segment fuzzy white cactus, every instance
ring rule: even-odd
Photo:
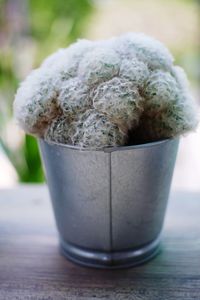
[[[124,131],[127,132],[127,130],[137,126],[139,122],[139,119],[143,109],[142,101],[143,99],[140,95],[136,85],[134,88],[133,83],[127,79],[118,77],[115,77],[110,80],[102,83],[98,85],[93,94],[93,104],[94,108],[103,113],[107,115],[111,120],[113,122],[119,126],[119,127],[124,128]]]
[[[173,58],[169,51],[159,42],[150,37],[137,33],[129,33],[124,35],[104,41],[93,42],[85,40],[81,40],[65,49],[61,49],[46,59],[39,69],[33,71],[21,85],[17,92],[14,103],[14,112],[20,126],[28,133],[45,138],[48,141],[76,145],[93,149],[109,146],[118,146],[127,144],[130,139],[132,143],[154,141],[179,135],[196,128],[198,121],[197,109],[189,90],[186,75],[181,68],[173,65]]]

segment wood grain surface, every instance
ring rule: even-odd
[[[0,190],[0,299],[5,300],[25,299],[29,300],[79,299],[89,300],[94,299],[111,299],[116,300],[120,299],[147,300],[179,300],[200,299],[200,193],[193,193],[181,191],[172,192],[170,199],[162,237],[162,251],[155,259],[144,265],[134,268],[113,271],[107,270],[98,270],[80,267],[68,261],[59,254],[57,235],[47,189],[45,186],[32,186],[21,186],[11,190]]]

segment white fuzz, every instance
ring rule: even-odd
[[[109,81],[107,81],[104,83],[100,84],[94,92],[93,97],[93,104],[95,109],[108,115],[112,121],[120,126],[126,133],[131,128],[136,126],[138,123],[140,115],[142,111],[142,99],[140,96],[138,90],[134,86],[132,82],[128,80],[115,77]]]
[[[96,149],[104,147],[125,145],[127,137],[119,128],[116,124],[112,123],[107,116],[94,110],[88,110],[77,123],[76,129],[77,128],[76,132],[73,138],[73,144],[82,147],[88,147],[91,149]]]
[[[51,74],[40,69],[35,69],[37,70],[32,71],[25,81],[21,84],[16,94],[14,104],[14,112],[15,116],[18,121],[20,126],[28,133],[36,134],[40,136],[42,135],[46,127],[53,118],[55,118],[58,113],[59,109],[57,103],[57,90],[53,83],[53,79]]]
[[[82,112],[83,112],[89,108],[91,108],[91,101],[89,97],[89,90],[88,86],[83,83],[78,77],[75,77],[65,82],[62,86],[60,90],[60,93],[58,97],[58,103],[59,103],[62,110],[65,115],[69,115],[73,116],[77,115]]]
[[[42,63],[41,68],[48,68],[48,69],[52,68],[57,72],[65,74],[68,74],[68,78],[76,76],[80,61],[81,61],[84,55],[94,48],[94,43],[90,41],[86,40],[79,40],[79,41],[73,44],[67,48],[65,49],[60,49],[56,52],[48,57],[48,58],[44,60],[43,65]],[[55,79],[56,77],[56,72],[55,74]]]
[[[130,59],[136,57],[141,61],[145,63],[149,68],[153,70],[158,68],[167,70],[171,68],[173,63],[173,57],[165,46],[154,38],[150,37],[140,33],[128,33],[118,38],[116,43],[118,46],[118,50],[123,57]]]
[[[148,79],[146,83],[145,91],[146,103],[146,109],[147,113],[153,113],[157,112],[161,110],[167,106],[173,105],[177,100],[177,98],[180,92],[176,80],[172,77],[170,73],[161,71],[154,71]]]
[[[81,78],[81,79],[89,84],[93,84],[101,82],[110,79],[118,73],[120,64],[120,59],[116,52],[114,50],[107,48],[95,48],[94,50],[85,55],[79,66],[78,74]]]
[[[65,116],[59,116],[55,119],[54,119],[47,129],[44,134],[44,138],[49,142],[53,142],[67,144],[72,144],[72,141],[71,136],[74,134],[73,129],[70,123],[71,120],[69,119]]]
[[[135,85],[142,88],[145,82],[148,78],[149,74],[149,69],[148,71],[147,65],[140,61],[135,58],[135,59],[128,60],[130,59],[124,59],[121,64],[119,75],[121,77],[127,78],[128,79],[132,81]]]
[[[20,126],[28,133],[43,137],[49,141],[72,144],[93,149],[109,146],[125,145],[129,139],[133,144],[139,141],[146,142],[183,134],[196,128],[199,118],[196,106],[189,90],[187,78],[181,67],[173,66],[173,57],[165,46],[158,41],[143,34],[135,33],[129,33],[124,35],[107,40],[97,41],[80,40],[65,49],[61,49],[47,58],[39,69],[33,71],[20,86],[16,94],[14,104],[14,114]]]
[[[160,71],[153,73],[151,77],[148,80],[146,88],[146,95],[147,99],[145,104],[146,106],[142,121],[141,122],[142,130],[140,130],[144,140],[146,141],[172,137],[185,133],[196,128],[198,124],[199,119],[197,106],[192,98],[188,88],[188,82],[184,72],[181,68],[175,68],[173,69],[174,77],[168,73],[164,73]]]

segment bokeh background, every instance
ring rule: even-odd
[[[31,69],[38,67],[44,58],[58,48],[65,47],[79,38],[102,39],[130,31],[144,32],[164,42],[174,55],[176,64],[181,65],[187,72],[191,85],[191,89],[197,102],[200,103],[199,89],[200,73],[200,43],[199,0],[95,0],[0,0],[0,188],[11,187],[19,182],[43,182],[44,178],[37,143],[33,137],[25,135],[16,125],[12,115],[12,105],[15,93],[20,81],[24,79]],[[181,139],[177,162],[173,182],[173,187],[196,191],[200,191],[200,128],[197,131]]]

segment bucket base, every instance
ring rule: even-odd
[[[106,252],[94,251],[87,249],[75,246],[65,242],[61,241],[61,251],[64,256],[71,261],[80,265],[94,268],[109,269],[116,269],[133,267],[144,263],[151,259],[159,253],[160,247],[159,248],[160,243],[160,239],[159,238],[147,244],[140,248],[124,251],[110,252]]]

